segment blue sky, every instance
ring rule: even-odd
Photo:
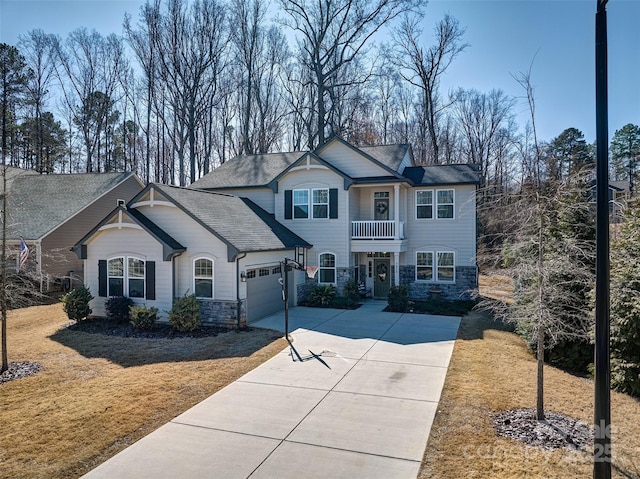
[[[527,71],[533,60],[532,81],[535,87],[537,126],[540,139],[548,141],[570,126],[580,129],[589,143],[595,141],[595,20],[596,0],[432,0],[428,5],[424,23],[425,34],[429,34],[436,22],[446,13],[453,14],[466,29],[465,39],[470,45],[451,66],[442,82],[443,93],[455,87],[474,88],[484,92],[498,87],[511,96],[522,97],[524,92],[511,75]],[[135,18],[143,1],[135,0],[0,0],[0,42],[16,44],[18,36],[36,28],[63,36],[81,26],[96,30],[103,34],[122,32],[122,20],[126,10]],[[640,124],[640,0],[610,0],[607,6],[608,17],[609,69],[609,120],[610,134],[628,123]],[[523,127],[529,116],[524,99],[520,98],[517,108],[518,121]],[[427,35],[425,45],[430,42]]]

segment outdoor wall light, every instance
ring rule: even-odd
[[[246,282],[247,280],[247,276],[245,271],[242,271],[240,274],[241,283],[242,282]]]

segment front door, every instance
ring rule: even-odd
[[[390,259],[374,259],[374,297],[381,298],[387,298],[389,293],[391,273],[390,268]]]

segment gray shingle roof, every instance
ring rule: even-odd
[[[10,213],[8,239],[17,239],[22,238],[33,240],[40,238],[89,205],[133,174],[134,173],[106,173],[39,175],[21,175],[14,178],[10,191],[8,212]]]
[[[163,195],[172,200],[186,212],[235,250],[230,252],[229,256],[230,260],[235,253],[290,249],[296,246],[312,247],[311,245],[284,226],[275,220],[274,216],[270,214],[249,200],[229,195],[199,190],[191,188],[183,188],[158,184],[153,184],[154,188]]]
[[[404,171],[404,176],[408,178],[417,186],[449,185],[454,184],[480,184],[479,165],[473,164],[457,164],[455,165],[443,165],[421,166],[407,167]]]
[[[210,189],[215,189],[239,187],[265,187],[279,175],[288,168],[307,152],[301,151],[297,152],[276,153],[253,155],[243,155],[233,158],[192,184],[189,188]],[[384,165],[396,172],[409,148],[405,143],[397,145],[373,146],[357,148]]]
[[[362,151],[386,166],[396,171],[397,171],[409,148],[409,144],[396,144],[392,145],[373,146],[361,147],[357,147]]]
[[[285,153],[276,153],[253,155],[244,155],[238,156],[224,163],[211,172],[195,182],[190,187],[199,189],[240,187],[253,186],[266,186],[279,174],[301,157],[306,152],[289,152]]]

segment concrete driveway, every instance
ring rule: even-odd
[[[386,302],[369,301],[358,309],[350,311],[296,307],[290,310],[290,329],[294,344],[260,366],[123,451],[84,476],[88,478],[276,478],[283,479],[382,478],[416,478],[444,382],[459,324],[459,318],[381,312]],[[251,325],[284,331],[284,314],[279,313]]]

